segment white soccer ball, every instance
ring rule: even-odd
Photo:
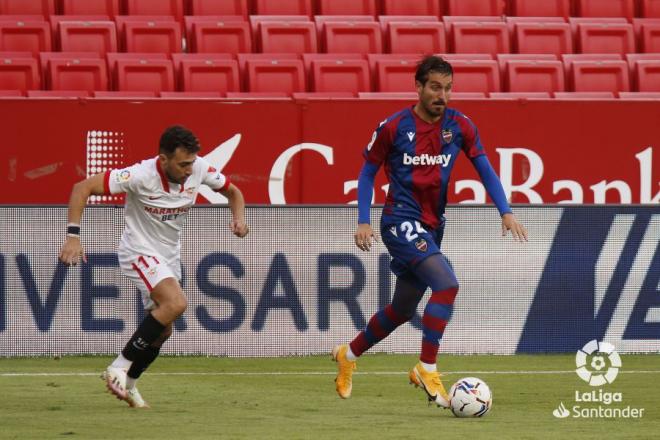
[[[457,417],[481,417],[488,413],[492,405],[492,394],[487,384],[482,379],[471,377],[467,377],[459,380],[451,387],[449,394],[451,411]]]

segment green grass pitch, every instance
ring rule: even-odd
[[[591,392],[592,388],[576,377],[574,355],[508,356],[440,356],[439,363],[447,388],[459,377],[478,376],[488,383],[494,394],[492,410],[482,419],[457,419],[449,411],[427,405],[423,392],[409,385],[406,372],[417,362],[414,355],[364,355],[359,361],[351,399],[343,400],[336,395],[333,382],[335,366],[328,356],[260,358],[161,357],[139,382],[140,391],[153,408],[136,411],[108,394],[99,375],[111,359],[107,357],[80,357],[17,359],[0,359],[0,439],[312,439],[408,439],[423,438],[446,439],[653,439],[660,434],[660,355],[622,355],[623,368],[613,384],[602,387],[602,391],[622,393],[623,401],[601,406],[644,408],[643,418],[633,419],[613,418],[607,419],[557,418],[551,413],[562,401],[569,410],[575,404],[575,393]],[[577,402],[587,407],[597,407],[598,403]]]

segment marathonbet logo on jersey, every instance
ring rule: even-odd
[[[411,165],[415,166],[420,165],[440,165],[444,167],[448,166],[451,159],[451,154],[447,154],[431,155],[425,153],[420,155],[414,156],[409,155],[406,153],[404,153],[403,158],[403,165]]]

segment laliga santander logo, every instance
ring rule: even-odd
[[[592,386],[600,386],[606,384],[611,383],[615,380],[622,365],[620,357],[612,344],[605,342],[599,342],[594,339],[585,344],[576,354],[576,372],[580,378]],[[590,362],[588,362],[590,356],[592,356]],[[605,369],[609,362],[609,368]]]

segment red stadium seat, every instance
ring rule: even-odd
[[[633,28],[631,24],[624,24],[610,23],[598,24],[582,23],[578,25],[578,38],[577,45],[581,53],[619,53],[623,54],[636,52]]]
[[[600,92],[557,92],[553,95],[555,99],[570,100],[605,100],[614,99],[616,95],[612,92],[602,91]]]
[[[640,40],[641,50],[646,53],[660,53],[660,23],[645,23],[641,25]]]
[[[640,0],[640,16],[647,18],[660,18],[660,0]]]
[[[380,25],[375,22],[357,22],[353,23],[337,22],[327,22],[324,24],[323,37],[325,52],[330,53],[382,53],[382,39]]]
[[[244,79],[247,75],[247,61],[264,61],[278,63],[282,61],[293,60],[301,60],[301,55],[292,53],[287,54],[281,53],[275,54],[253,53],[240,53],[235,56],[238,62],[240,76]],[[317,56],[317,54],[312,54],[309,56]]]
[[[452,101],[453,100],[475,100],[473,99],[479,100],[486,99],[487,97],[487,93],[481,92],[453,92],[451,96]]]
[[[432,22],[390,22],[386,36],[387,46],[390,53],[438,53],[445,52],[447,48],[444,24],[439,22]]]
[[[114,22],[110,21],[60,21],[58,25],[58,38],[60,50],[66,52],[95,52],[99,54],[104,55],[109,52],[117,52],[118,48],[116,27]]]
[[[619,92],[619,99],[636,100],[647,100],[660,101],[660,92]]]
[[[249,17],[249,21],[253,32],[255,35],[259,30],[260,23],[269,22],[310,22],[309,16],[297,14],[299,15],[253,15]]]
[[[247,18],[248,14],[248,0],[189,0],[190,4],[190,11],[191,15],[211,15],[215,16],[232,15],[239,15]]]
[[[216,19],[206,21],[200,17],[195,17],[200,20],[192,21],[192,38],[190,38],[189,43],[193,52],[205,53],[247,53],[252,52],[252,41],[249,23],[245,21],[226,21],[219,17]]]
[[[298,100],[321,100],[342,99],[346,99],[355,98],[356,94],[349,92],[297,92],[292,94],[293,99]]]
[[[443,59],[451,63],[455,61],[462,61],[485,60],[493,60],[494,56],[491,54],[485,54],[481,53],[477,54],[463,53],[450,53],[452,54],[445,53],[447,54],[439,54]]]
[[[368,15],[372,16],[376,15],[376,7],[375,0],[317,0],[317,8],[319,15]]]
[[[28,98],[44,98],[61,99],[65,98],[74,99],[86,98],[91,96],[89,92],[85,90],[31,90],[27,91]]]
[[[622,60],[618,61],[573,61],[571,71],[571,78],[574,92],[609,92],[630,91],[629,69],[625,61]]]
[[[182,91],[197,92],[218,92],[223,93],[230,92],[238,92],[241,90],[238,64],[236,60],[217,57],[210,55],[205,58],[201,58],[195,53],[191,58],[190,54],[174,54],[173,57],[174,64],[179,78]]]
[[[279,0],[275,1],[271,0],[254,0],[255,15],[305,15],[311,17],[313,10],[312,0]]]
[[[551,54],[498,54],[496,58],[500,69],[501,78],[504,78],[506,73],[507,67],[507,63],[510,61],[557,61],[558,59],[557,55]],[[565,76],[564,74],[561,75]]]
[[[637,65],[636,66],[637,61],[642,60],[647,60],[660,61],[660,53],[637,53],[633,54],[626,54],[625,58],[628,63],[630,72],[631,78],[634,78]],[[637,88],[634,84],[632,88]]]
[[[515,16],[549,17],[566,17],[570,16],[570,0],[510,0],[511,8],[511,14]]]
[[[375,99],[392,100],[396,100],[417,101],[419,95],[415,92],[361,92],[357,95],[359,99]]]
[[[246,20],[243,16],[235,15],[231,15],[227,16],[184,16],[184,32],[185,36],[188,40],[192,39],[193,35],[193,24],[200,22],[220,22],[219,26],[223,26],[224,23],[239,22],[245,22]]]
[[[158,15],[173,16],[179,21],[181,21],[183,16],[183,0],[124,0],[125,4],[125,10],[127,15],[139,15],[156,16]]]
[[[46,81],[48,90],[83,90],[89,92],[97,90],[108,90],[108,76],[106,63],[105,59],[95,58],[51,58],[46,68],[47,74]]]
[[[516,23],[514,31],[514,46],[517,52],[523,54],[536,54],[547,53],[559,55],[573,52],[573,45],[569,23]]]
[[[90,52],[39,52],[39,60],[41,68],[41,76],[46,79],[47,75],[47,68],[48,64],[51,59],[62,59],[66,60],[79,59],[101,59],[106,60],[105,56],[98,53]]]
[[[158,96],[157,92],[151,91],[97,91],[93,93],[93,97],[97,98],[110,99],[120,99],[124,100],[129,99],[142,99],[157,98]]]
[[[365,56],[362,54],[353,53],[345,54],[309,53],[311,54],[302,54],[303,63],[307,78],[307,83],[311,84],[313,79],[312,76],[312,62],[316,60],[321,60],[326,61],[328,60],[336,62],[342,62],[351,60],[365,60]],[[373,72],[372,67],[370,63],[370,71]]]
[[[261,53],[312,53],[317,52],[317,34],[314,22],[283,22],[269,21],[260,23],[258,34],[258,47]]]
[[[114,76],[115,89],[119,91],[138,92],[150,92],[157,93],[163,91],[175,91],[175,83],[172,62],[168,59],[166,54],[158,54],[142,53],[140,54],[108,54],[108,65]]]
[[[243,100],[247,99],[262,100],[286,100],[290,99],[291,94],[284,92],[228,92],[225,96],[229,99],[239,99]]]
[[[506,17],[505,22],[507,23],[510,33],[514,34],[513,33],[516,25],[521,24],[527,24],[531,23],[538,24],[556,24],[567,23],[567,20],[563,17],[537,17],[525,16],[523,17]]]
[[[461,23],[466,22],[475,23],[500,23],[506,21],[500,16],[443,16],[442,19],[448,33],[451,33],[452,29],[454,23]]]
[[[124,32],[125,38],[123,46],[127,52],[158,53],[166,53],[181,52],[182,48],[181,26],[177,22],[171,21],[147,21],[143,22],[137,21],[131,21],[124,24]]]
[[[635,7],[634,0],[574,0],[576,9],[577,15],[583,17],[624,17],[630,20],[634,15],[634,11]]]
[[[500,76],[497,62],[493,60],[456,60],[451,62],[453,69],[453,86],[452,90],[455,92],[478,92],[482,93],[501,92]]]
[[[443,12],[440,7],[440,2],[437,0],[421,0],[417,1],[403,0],[382,0],[381,5],[383,15],[405,15],[438,16],[442,15]]]
[[[222,98],[226,96],[226,94],[218,92],[203,92],[177,91],[172,92],[160,92],[159,97],[166,99],[216,99]]]
[[[504,15],[505,9],[505,0],[446,0],[447,8],[447,15],[470,16],[500,16]]]
[[[27,20],[10,20],[4,21],[0,16],[0,51],[29,51],[37,55],[41,51],[50,51],[52,46],[51,39],[51,30],[50,25],[47,21]]]
[[[494,92],[489,94],[489,98],[493,99],[514,100],[537,99],[547,99],[551,98],[551,94],[547,92]]]
[[[311,90],[315,92],[348,92],[355,93],[371,91],[371,85],[369,68],[366,60],[347,60],[337,61],[328,59],[324,60],[317,59],[312,61],[311,66]]]
[[[303,64],[301,60],[297,59],[250,59],[246,61],[247,92],[278,92],[288,94],[306,91],[306,84]]]
[[[55,5],[55,0],[0,0],[0,15],[7,15],[30,14],[45,16],[49,16],[55,13],[56,10]]]
[[[571,27],[572,36],[574,41],[577,42],[579,36],[578,29],[579,24],[629,24],[628,20],[623,17],[604,17],[600,18],[588,17],[569,17],[568,21]]]
[[[451,36],[453,51],[457,53],[489,53],[495,55],[499,53],[506,53],[510,52],[510,42],[509,35],[506,23],[502,22],[456,22],[452,24]]]
[[[660,92],[660,60],[639,60],[635,63],[636,65],[634,76],[634,82],[638,91],[643,92]]]
[[[317,15],[313,18],[316,25],[318,36],[318,41],[321,42],[323,38],[323,36],[325,29],[325,23],[330,22],[356,23],[365,22],[375,22],[374,17],[369,15],[347,15],[343,16],[327,15]],[[381,29],[381,32],[384,32],[384,29]]]
[[[369,68],[374,78],[374,85],[377,81],[377,63],[380,61],[392,62],[395,64],[418,64],[421,59],[422,59],[423,55],[417,54],[368,54],[366,57],[369,64]]]
[[[439,22],[438,17],[434,16],[426,16],[420,15],[416,16],[410,15],[382,15],[378,17],[378,22],[380,22],[383,35],[386,35],[389,25],[389,23],[394,22],[421,23],[421,22],[426,23],[430,22],[435,23]]]
[[[41,80],[39,70],[38,61],[27,52],[21,53],[0,53],[0,90],[18,90],[22,92],[41,88]]]
[[[414,58],[402,59],[382,58],[375,61],[375,77],[376,85],[375,89],[380,92],[415,92],[415,74],[417,67],[418,57]]]
[[[559,61],[555,61],[536,60],[534,61],[508,61],[506,65],[505,84],[505,89],[510,92],[550,92],[565,91],[565,84],[563,64]]]
[[[0,89],[0,99],[25,98],[25,94],[23,91],[19,90],[4,90]]]
[[[623,60],[623,56],[620,54],[612,54],[565,54],[561,56],[564,65],[566,77],[569,83],[572,76],[572,69],[574,61],[593,61],[597,62],[602,61],[618,61]],[[570,85],[567,84],[567,87],[570,88]]]
[[[62,4],[62,15],[106,15],[110,17],[114,17],[119,14],[119,0],[61,0]]]

